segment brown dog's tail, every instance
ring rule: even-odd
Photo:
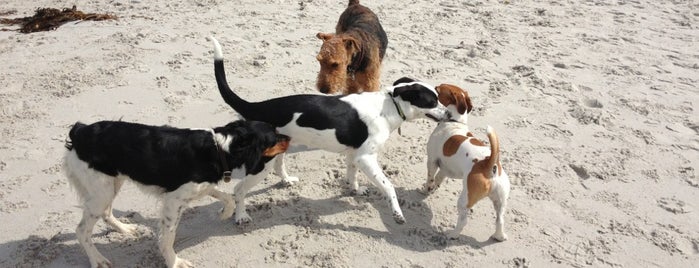
[[[357,5],[359,4],[359,0],[349,0],[349,2],[348,7],[353,5]]]
[[[487,134],[490,144],[491,150],[491,154],[488,160],[488,168],[490,169],[489,176],[491,178],[498,176],[500,172],[499,161],[499,140],[497,135],[494,130],[491,126],[487,126]]]

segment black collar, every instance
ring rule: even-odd
[[[389,96],[397,110],[401,118],[405,121],[406,119],[406,117],[399,105],[396,102],[392,94],[393,93],[388,93]]]
[[[223,173],[222,177],[225,183],[230,182],[232,173],[228,166],[226,158],[224,151],[221,147],[216,139],[215,132],[211,131],[212,132],[213,138],[218,155],[223,169]]]

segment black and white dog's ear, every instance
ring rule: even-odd
[[[406,77],[403,77],[397,80],[393,83],[393,86],[395,86],[402,83],[410,83],[415,81],[414,79]]]

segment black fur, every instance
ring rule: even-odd
[[[341,100],[339,96],[315,95],[308,94],[304,95],[295,95],[271,99],[255,103],[250,103],[242,99],[230,89],[226,80],[223,60],[214,60],[215,74],[220,92],[224,100],[228,104],[245,119],[266,122],[278,127],[286,125],[292,120],[295,113],[302,113],[297,121],[298,125],[319,130],[336,129],[336,138],[341,144],[355,148],[360,147],[368,137],[368,129],[366,125],[360,118],[356,110],[349,104]]]
[[[138,182],[145,185],[159,186],[167,191],[172,191],[189,182],[206,182],[215,183],[222,179],[223,170],[218,147],[210,131],[173,128],[168,126],[153,126],[117,121],[102,121],[90,125],[86,125],[78,122],[71,128],[66,146],[70,150],[75,150],[79,159],[86,162],[92,168],[109,176],[126,175]],[[289,138],[283,135],[276,134],[274,127],[266,123],[239,120],[222,127],[214,128],[214,132],[233,137],[227,153],[223,150],[229,169],[245,167],[248,174],[256,174],[263,170],[265,162],[272,158],[262,156],[264,150],[275,145],[280,140]]]
[[[395,81],[394,80],[393,86],[395,86],[402,83],[408,83],[415,82],[415,80],[411,78],[406,77],[402,77]]]
[[[404,100],[411,103],[411,105],[422,108],[434,108],[438,106],[438,96],[434,92],[434,91],[427,88],[420,84],[413,84],[393,88],[393,96],[399,96]],[[410,83],[415,81],[409,78],[404,77],[395,81],[393,84],[395,86],[402,83]]]

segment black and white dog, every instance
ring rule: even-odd
[[[118,231],[124,233],[132,233],[136,230],[134,224],[125,224],[112,215],[112,203],[124,181],[129,179],[148,192],[162,194],[163,204],[159,235],[159,248],[169,267],[186,267],[191,265],[188,261],[178,258],[173,249],[175,234],[181,212],[190,201],[208,195],[220,200],[225,204],[220,216],[223,220],[232,216],[235,204],[231,196],[216,189],[216,185],[221,181],[257,174],[264,170],[265,163],[288,148],[290,137],[277,133],[274,127],[268,123],[241,120],[213,129],[182,129],[163,126],[153,126],[117,121],[103,121],[88,125],[75,123],[69,133],[69,140],[66,144],[67,152],[64,159],[64,168],[70,183],[77,191],[84,208],[82,219],[76,230],[77,239],[86,252],[92,267],[111,267],[111,262],[98,252],[91,239],[93,227],[100,217]]]
[[[393,130],[398,129],[403,122],[421,118],[430,118],[437,121],[444,121],[450,118],[449,112],[438,100],[438,96],[434,86],[407,78],[398,79],[392,87],[383,91],[339,96],[317,95],[295,95],[266,100],[261,102],[251,103],[244,100],[231,91],[226,80],[221,47],[217,40],[211,37],[214,44],[214,57],[215,75],[220,93],[225,101],[229,105],[245,119],[267,122],[277,127],[278,132],[292,137],[289,152],[313,149],[318,149],[345,154],[347,161],[347,178],[353,190],[359,193],[365,192],[366,188],[359,188],[356,178],[357,167],[363,171],[375,186],[379,187],[389,199],[395,221],[401,224],[405,222],[394,188],[383,172],[377,160],[379,151]],[[255,176],[249,176],[237,185],[235,189],[236,206],[235,218],[238,223],[249,221],[250,217],[245,213],[244,198],[247,191],[259,182],[265,176],[261,173]],[[282,153],[275,161],[275,170],[288,184],[299,180],[286,174]]]

